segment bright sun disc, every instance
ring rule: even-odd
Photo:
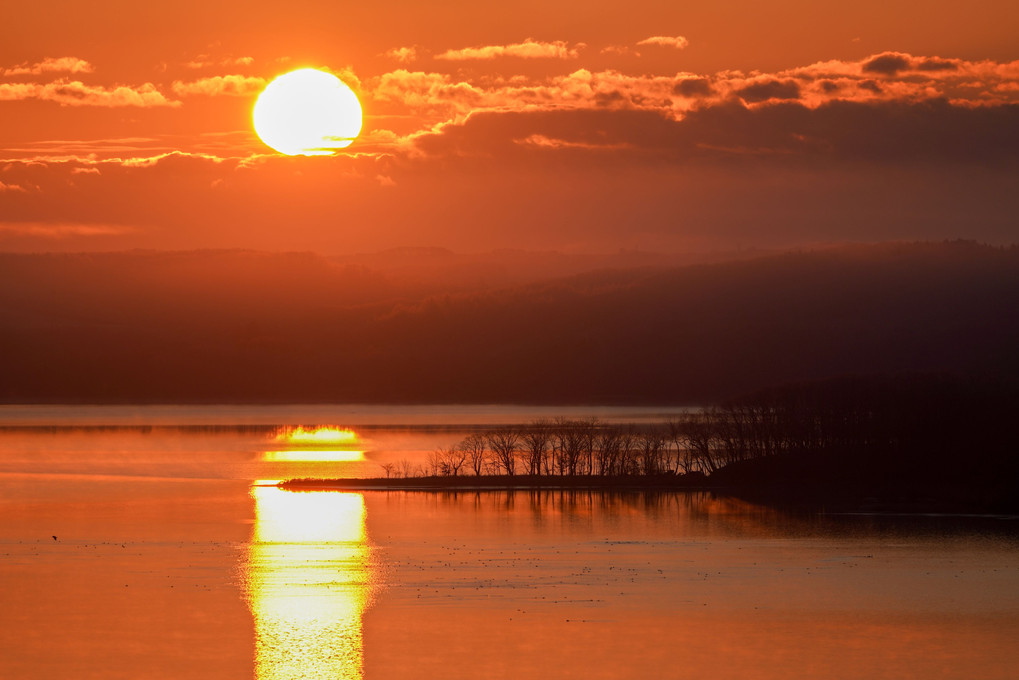
[[[362,129],[362,112],[359,100],[353,91],[336,76],[316,69],[305,68],[282,75],[271,82],[259,96],[253,109],[253,122],[256,133],[269,146],[285,155],[330,155],[351,144]]]

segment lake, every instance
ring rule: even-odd
[[[427,454],[479,428],[557,415],[598,417],[603,422],[654,422],[677,412],[667,409],[341,406],[183,407],[0,407],[0,678],[547,678],[1014,678],[1019,659],[1019,525],[1018,518],[791,513],[706,493],[283,491],[270,484],[284,478],[381,476],[383,464],[422,465]],[[327,425],[337,436],[323,443],[294,436]]]

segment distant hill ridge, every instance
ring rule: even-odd
[[[442,251],[334,258],[305,253],[260,253],[251,251],[133,252],[102,254],[0,254],[0,399],[9,402],[290,402],[299,401],[610,403],[707,403],[770,385],[851,373],[944,371],[1019,378],[1019,250],[962,242],[850,245],[771,255],[742,254],[740,259],[681,265],[684,258],[571,256],[514,252],[462,255]]]

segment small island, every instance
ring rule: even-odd
[[[1015,386],[950,375],[913,374],[889,376],[855,376],[777,387],[735,399],[661,423],[642,426],[608,425],[592,419],[550,419],[470,434],[457,444],[431,453],[425,466],[385,464],[386,477],[363,479],[292,479],[277,485],[288,490],[404,490],[427,491],[546,490],[621,492],[710,490],[770,504],[840,510],[998,513],[1019,512],[1019,457],[1011,424],[1019,406],[1019,391]]]
[[[569,476],[517,475],[479,475],[437,476],[433,475],[387,478],[291,479],[275,484],[280,488],[291,490],[322,490],[331,489],[355,491],[377,490],[420,491],[562,490],[619,491],[661,491],[690,490],[710,488],[705,476],[697,472],[687,475],[624,476],[579,475]]]

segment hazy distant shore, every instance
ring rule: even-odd
[[[139,252],[69,255],[0,255],[0,404],[414,404],[676,405],[711,404],[776,385],[854,374],[946,371],[1019,381],[1015,349],[1019,344],[1019,248],[998,248],[967,242],[849,246],[693,263],[664,256],[569,257],[545,253],[496,253],[461,256],[440,252],[395,252],[364,260],[241,251]]]

